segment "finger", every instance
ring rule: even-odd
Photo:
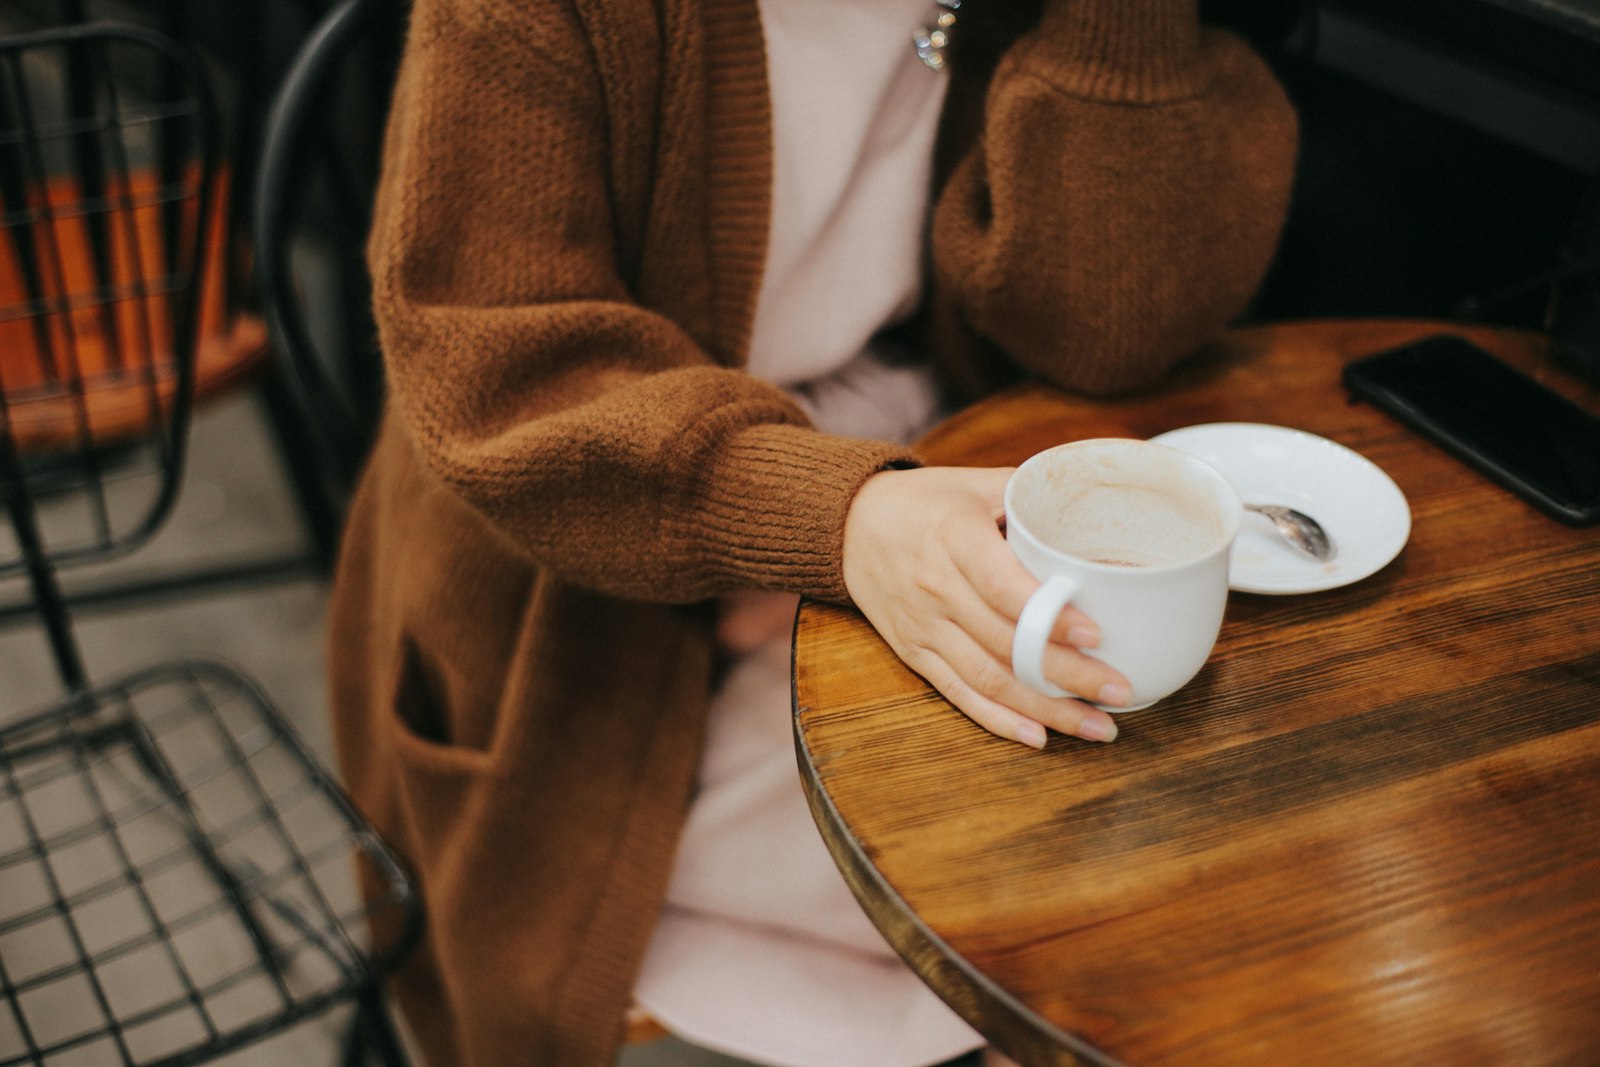
[[[1068,693],[1080,698],[1103,706],[1124,707],[1132,700],[1131,686],[1122,674],[1106,663],[1072,648],[1053,643],[1046,647],[1041,670],[1046,679]],[[1006,662],[1010,662],[1008,652]]]
[[[1114,717],[1102,709],[1077,699],[1056,699],[1049,707],[1049,712],[1040,719],[1045,725],[1059,733],[1094,742],[1109,742],[1115,739],[1119,731]]]
[[[963,632],[951,632],[940,654],[941,662],[949,667],[955,677],[949,682],[953,691],[944,694],[966,712],[968,703],[977,708],[999,707],[1030,721],[1085,740],[1108,741],[1116,737],[1117,727],[1110,715],[1079,700],[1046,696],[1020,682],[1011,671],[1009,663],[990,654]]]
[[[1131,689],[1125,677],[1111,666],[1068,645],[1053,641],[1046,646],[1042,667],[1045,677],[1067,692],[1103,705],[1124,706],[1131,698]],[[949,599],[950,619],[980,646],[990,657],[1010,669],[1016,622],[1005,618],[975,597]]]
[[[990,609],[1013,625],[1040,583],[1021,563],[1002,538],[982,535],[975,531],[963,550],[951,555],[961,575]],[[1075,606],[1069,605],[1057,616],[1051,634],[1052,643],[1091,649],[1099,644],[1101,635],[1097,624]]]
[[[931,652],[924,656],[906,656],[906,662],[947,700],[970,719],[989,732],[1003,739],[1014,741],[1041,750],[1047,742],[1047,732],[1043,724],[984,696],[969,685],[941,658]]]

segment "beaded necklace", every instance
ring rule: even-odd
[[[961,6],[963,0],[936,0],[938,7],[937,14],[932,25],[920,27],[913,34],[913,43],[917,57],[932,70],[942,70],[945,65],[944,53],[950,42],[950,33],[956,22],[956,13]]]

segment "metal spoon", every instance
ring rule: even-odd
[[[1287,541],[1316,560],[1321,561],[1332,560],[1336,550],[1326,532],[1315,519],[1293,508],[1277,505],[1245,503],[1245,509],[1267,517]]]

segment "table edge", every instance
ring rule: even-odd
[[[1023,1051],[1032,1055],[1028,1062],[1092,1065],[1096,1067],[1124,1067],[1121,1062],[1078,1035],[1063,1031],[984,975],[928,926],[904,900],[848,834],[841,831],[839,814],[825,787],[818,779],[799,719],[798,691],[792,692],[792,730],[807,803],[823,841],[869,919],[918,977],[962,1018],[1009,1055],[1019,1059]],[[979,1010],[962,1010],[962,1000],[978,1005],[983,999],[1002,1007],[1010,1018],[992,1019]],[[876,908],[867,906],[870,900],[891,911],[900,929],[886,929]],[[1010,1020],[1020,1021],[1028,1030],[1019,1034],[1002,1024]],[[808,605],[804,600],[797,615],[795,633],[798,638],[801,617]],[[1068,1052],[1074,1059],[1059,1060],[1061,1052]],[[1055,1060],[1039,1060],[1040,1055],[1056,1055]]]

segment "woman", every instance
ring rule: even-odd
[[[1026,690],[1006,666],[1012,625],[1033,586],[996,528],[1006,470],[920,469],[909,441],[945,407],[1028,372],[1074,389],[1110,392],[1148,383],[1241,311],[1271,258],[1293,168],[1294,117],[1269,72],[1235,37],[1199,27],[1192,0],[967,0],[942,46],[923,30],[948,10],[916,0],[416,0],[391,119],[370,256],[393,401],[350,519],[331,610],[331,666],[339,748],[350,790],[419,871],[428,907],[427,937],[400,977],[401,1002],[433,1064],[608,1064],[635,999],[689,1037],[773,1063],[914,1065],[972,1049],[980,1040],[921,989],[859,916],[806,821],[788,745],[786,630],[797,594],[856,604],[907,663],[992,733],[1039,748],[1049,730],[1105,742],[1116,730],[1104,711]],[[1127,698],[1122,679],[1077,650],[1095,643],[1094,621],[1066,612],[1047,669],[1062,688],[1111,705]]]

